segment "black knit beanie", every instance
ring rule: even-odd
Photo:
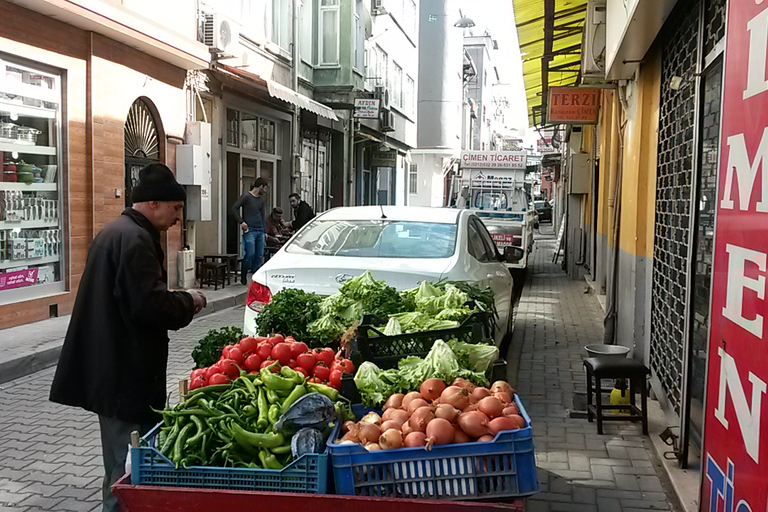
[[[131,199],[133,203],[149,201],[186,201],[186,192],[183,186],[177,182],[172,172],[167,166],[157,163],[147,165],[139,171],[139,182],[133,189],[131,193]]]

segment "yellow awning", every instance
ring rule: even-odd
[[[546,124],[541,115],[545,116],[542,99],[550,87],[578,85],[582,36],[586,12],[587,0],[513,0],[514,12],[523,66],[523,76],[526,93],[530,126]],[[547,70],[541,64],[550,43],[548,55]],[[551,26],[550,35],[545,38],[545,27]],[[552,5],[551,12],[545,9],[548,3]]]

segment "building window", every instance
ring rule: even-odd
[[[403,97],[403,69],[397,64],[393,62],[393,84],[390,99],[392,104],[399,108],[403,108],[404,104]]]
[[[208,1],[208,8],[222,12],[227,16],[240,23],[242,35],[252,41],[259,44],[263,44],[268,41],[271,37],[272,22],[268,22],[268,18],[269,10],[265,0],[243,0],[237,3],[229,2],[213,5]]]
[[[415,164],[411,164],[409,170],[409,188],[408,190],[410,194],[418,194],[418,166]]]
[[[314,35],[313,24],[313,0],[301,0],[300,7],[300,21],[301,25],[300,42],[300,51],[301,59],[310,64],[314,63],[312,51],[313,49]]]
[[[415,84],[414,80],[410,76],[406,76],[406,81],[404,90],[405,102],[404,107],[407,113],[411,115],[415,113],[415,107],[414,103],[415,93]]]
[[[320,25],[319,30],[320,41],[319,45],[319,65],[339,65],[339,0],[320,0],[320,4],[319,21]]]
[[[285,50],[290,50],[293,9],[293,1],[289,0],[272,0],[272,15],[273,27],[271,40]]]
[[[275,154],[275,123],[276,122],[261,118],[259,121],[259,150],[264,153]]]
[[[364,70],[365,40],[364,33],[364,29],[362,20],[365,8],[362,1],[358,0],[356,3],[355,20],[355,37],[354,60],[354,68],[361,72]]]
[[[375,75],[376,79],[375,81],[376,85],[383,86],[388,86],[388,54],[384,51],[378,45],[375,47],[376,55],[376,71]]]

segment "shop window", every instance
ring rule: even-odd
[[[275,154],[275,122],[261,118],[259,121],[259,150],[264,153]]]
[[[231,146],[238,147],[240,146],[239,142],[240,120],[238,111],[231,109],[227,109],[227,144]]]
[[[63,232],[62,217],[61,174],[62,157],[61,148],[62,101],[61,76],[55,72],[39,69],[35,65],[18,62],[12,57],[0,54],[0,159],[3,169],[3,179],[0,183],[0,303],[16,302],[64,290]]]

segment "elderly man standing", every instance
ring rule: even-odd
[[[103,228],[91,244],[50,394],[51,401],[84,409],[98,414],[100,427],[105,474],[102,487],[104,511],[120,510],[110,486],[123,474],[130,434],[134,429],[143,435],[161,418],[151,408],[163,409],[166,399],[166,373],[169,340],[167,330],[184,328],[206,305],[206,298],[199,290],[169,291],[160,235],[181,220],[186,194],[184,188],[178,184],[169,168],[161,164],[151,164],[140,171],[139,182],[132,191],[133,204]]]

